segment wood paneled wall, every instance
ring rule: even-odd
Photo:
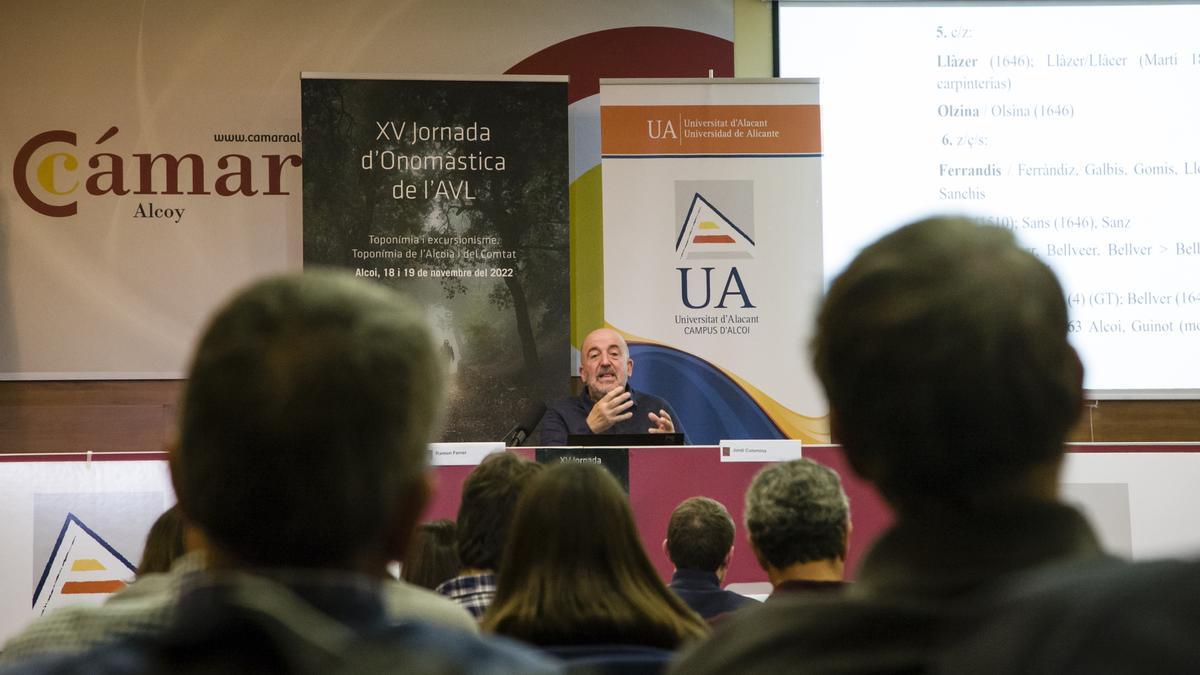
[[[1079,442],[1148,442],[1195,441],[1200,440],[1200,401],[1131,401],[1105,400],[1088,402],[1078,424],[1068,440]]]
[[[173,434],[182,381],[157,381],[0,382],[0,453],[162,451]],[[1069,440],[1105,442],[1200,441],[1200,401],[1090,401]]]
[[[178,380],[141,381],[0,382],[0,453],[25,453],[145,451],[162,451],[174,433],[176,412],[182,385]]]

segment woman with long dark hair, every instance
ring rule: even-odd
[[[707,624],[666,587],[646,554],[637,532],[627,497],[611,474],[595,464],[554,464],[531,481],[519,499],[498,573],[498,592],[482,624],[484,629],[544,647],[575,645],[626,645],[674,649],[689,639],[704,637],[708,632]]]

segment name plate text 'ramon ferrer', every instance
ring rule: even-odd
[[[430,465],[435,466],[476,466],[489,454],[504,451],[505,447],[502,442],[464,442],[462,443],[432,443],[428,445],[430,456]]]

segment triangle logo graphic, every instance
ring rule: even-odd
[[[679,231],[676,242],[676,250],[679,254],[680,259],[748,259],[753,257],[754,241],[730,219],[726,216],[701,194],[696,192]]]
[[[132,581],[136,573],[136,567],[72,513],[68,513],[34,592],[33,603],[34,614],[39,616],[57,608],[77,604],[99,604],[109,595],[122,589]]]

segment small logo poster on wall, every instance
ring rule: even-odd
[[[36,616],[57,608],[81,603],[94,604],[98,596],[104,596],[120,590],[133,581],[137,568],[124,556],[72,513],[68,513],[34,592],[33,607]]]

